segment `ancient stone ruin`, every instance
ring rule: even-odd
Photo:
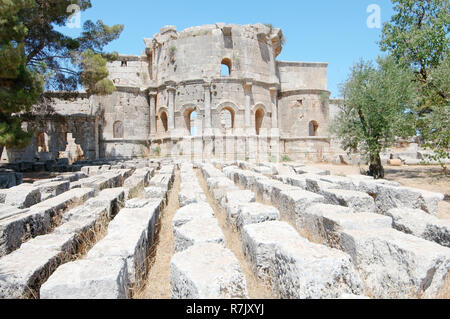
[[[89,96],[84,93],[48,93],[50,112],[29,114],[25,124],[38,129],[29,146],[22,150],[8,149],[3,152],[4,169],[0,171],[0,298],[82,299],[173,298],[238,298],[331,299],[346,298],[449,298],[450,222],[436,216],[443,195],[361,175],[336,176],[325,170],[306,165],[303,160],[334,156],[336,148],[327,131],[328,121],[334,110],[327,89],[327,63],[277,62],[283,41],[282,31],[265,25],[228,25],[218,24],[177,31],[172,25],[165,27],[151,39],[145,39],[146,50],[142,56],[122,56],[107,67],[118,91],[110,96]],[[45,172],[48,176],[30,181],[27,174]],[[293,162],[279,162],[282,155],[292,157]]]
[[[438,204],[444,197],[440,194],[402,186],[398,183],[361,176],[335,176],[326,171],[296,163],[274,164],[269,162],[258,164],[242,161],[187,162],[183,161],[141,159],[128,161],[92,162],[77,166],[77,172],[63,173],[54,178],[17,186],[0,192],[0,298],[142,298],[142,292],[152,288],[156,280],[148,276],[162,257],[155,252],[166,240],[172,243],[166,252],[170,258],[164,266],[167,276],[158,271],[156,279],[165,282],[168,298],[255,298],[257,292],[247,284],[251,280],[269,291],[266,297],[292,299],[307,298],[435,298],[448,291],[448,275],[450,267],[450,225],[448,221],[436,218]]]

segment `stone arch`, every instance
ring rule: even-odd
[[[318,132],[319,126],[318,122],[314,120],[313,120],[309,122],[309,136],[313,137],[314,136],[318,136]]]
[[[48,137],[47,133],[43,132],[39,132],[36,137],[36,139],[37,151],[40,153],[45,153],[49,152],[48,143]]]
[[[161,111],[163,112],[160,112],[159,116],[164,132],[168,132],[168,117],[166,111]]]
[[[123,122],[121,121],[115,121],[113,125],[113,138],[116,139],[123,139],[124,137],[124,129]]]
[[[222,69],[221,70],[221,76],[223,77],[227,77],[231,76],[232,68],[232,63],[231,59],[227,58],[223,58],[225,59],[222,59],[221,64]]]
[[[255,126],[256,134],[258,135],[260,134],[260,130],[262,126],[265,114],[264,109],[260,107],[254,112],[255,116]]]
[[[235,117],[237,113],[239,110],[237,106],[232,102],[222,102],[217,108],[217,113],[219,118],[219,122],[222,128],[225,129],[234,129],[235,127]]]
[[[196,119],[197,120],[199,116],[199,112],[198,108],[194,105],[187,105],[182,108],[182,113],[187,131],[193,136],[197,135],[197,129],[198,129],[195,124]]]

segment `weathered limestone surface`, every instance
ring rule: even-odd
[[[285,222],[270,221],[263,223],[248,225],[243,228],[242,236],[245,253],[252,263],[255,273],[261,278],[270,280],[272,286],[279,294],[281,298],[293,299],[298,298],[302,299],[309,298],[336,298],[345,293],[361,294],[362,290],[359,277],[354,268],[348,255],[337,250],[331,249],[321,245],[313,244],[298,235],[296,231]]]
[[[351,256],[365,286],[366,293],[377,298],[416,298],[422,295],[426,298],[433,298],[442,287],[450,268],[450,249],[429,241],[391,229],[376,229],[374,230],[343,230],[341,237],[342,248]]]
[[[227,211],[227,218],[231,224],[236,225],[238,229],[242,229],[245,225],[264,222],[267,221],[280,220],[280,213],[275,207],[258,203],[243,203],[235,206],[228,206]]]
[[[172,222],[174,228],[180,227],[196,218],[205,219],[214,217],[214,212],[210,205],[206,203],[196,203],[190,204],[185,206],[181,208],[176,212]]]
[[[5,198],[4,203],[11,206],[14,206],[20,209],[24,208],[28,208],[40,202],[41,200],[41,194],[40,190],[35,188],[31,185],[27,186],[27,184],[24,184],[11,188],[7,191]]]
[[[0,256],[3,256],[15,250],[25,241],[31,238],[48,233],[51,231],[54,226],[58,224],[62,215],[70,209],[82,204],[90,198],[94,196],[94,190],[89,188],[80,188],[71,190],[60,195],[33,206],[29,210],[20,211],[16,214],[12,214],[0,219]]]
[[[128,278],[126,261],[124,259],[108,258],[101,258],[97,259],[88,259],[80,260],[60,266],[50,278],[47,282],[43,284],[40,290],[40,299],[125,299],[129,298],[128,286],[127,282]]]
[[[387,215],[393,218],[393,227],[398,230],[427,240],[433,241],[443,246],[450,247],[450,220],[446,219],[439,219],[434,216],[430,215],[423,211],[418,209],[400,208],[388,210]]]
[[[376,209],[374,199],[366,193],[356,191],[336,189],[329,189],[321,192],[329,203],[343,206],[348,207],[353,209],[357,212],[375,212]]]
[[[217,244],[209,243],[195,245],[173,256],[171,262],[171,295],[173,299],[227,299],[248,298],[246,281],[241,269],[238,261],[231,251]]]
[[[225,238],[216,218],[200,218],[196,217],[181,226],[174,228],[174,241],[175,251],[178,252],[185,250],[190,247],[202,243],[215,243],[225,247]]]

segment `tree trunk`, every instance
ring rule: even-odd
[[[378,154],[370,156],[370,158],[369,175],[374,177],[376,179],[380,179],[384,178],[385,174],[384,169],[382,165],[380,156],[381,155]]]
[[[0,159],[1,161],[1,157],[3,152],[4,146],[1,146],[0,144]]]

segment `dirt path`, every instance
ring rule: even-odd
[[[134,296],[135,299],[171,299],[170,286],[170,262],[174,252],[174,240],[172,222],[174,216],[179,207],[178,195],[180,186],[180,178],[179,171],[176,171],[175,178],[172,188],[169,192],[168,199],[168,204],[162,213],[162,216],[159,223],[159,232],[155,246],[149,271],[144,289]]]
[[[250,299],[274,299],[279,298],[273,294],[269,286],[257,278],[254,274],[250,263],[245,257],[241,238],[239,233],[236,229],[232,229],[227,222],[226,217],[226,213],[216,202],[208,190],[207,184],[200,171],[196,170],[198,180],[201,187],[206,196],[207,201],[213,210],[225,237],[226,243],[226,247],[232,251],[237,258],[241,266],[241,268],[246,279],[248,292]]]

